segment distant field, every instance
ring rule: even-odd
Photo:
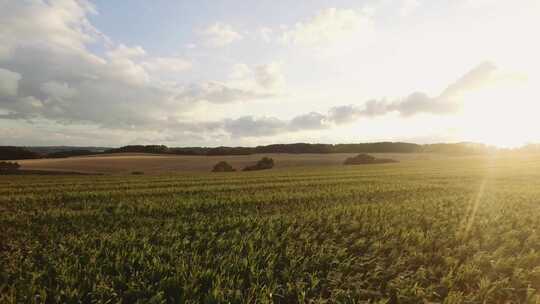
[[[516,158],[458,158],[406,161],[396,164],[353,166],[292,167],[258,172],[168,174],[153,176],[114,175],[90,176],[0,176],[0,303],[200,303],[538,303],[540,291],[540,156]],[[169,158],[153,157],[146,168],[156,168],[192,158]],[[285,155],[277,162],[296,164],[299,158]],[[326,161],[339,163],[340,155],[330,155]],[[312,162],[320,162],[321,156],[312,155]],[[242,163],[247,158],[227,157]],[[110,165],[123,158],[110,157]]]
[[[238,156],[178,156],[126,153],[119,153],[106,155],[50,159],[23,160],[18,162],[22,165],[22,169],[31,170],[49,170],[76,171],[94,173],[124,174],[134,171],[142,171],[149,174],[179,172],[209,172],[216,163],[222,160],[229,162],[232,166],[240,170],[247,165],[253,164],[263,156],[272,157],[276,163],[276,168],[282,168],[312,166],[324,166],[341,165],[346,158],[356,154],[273,154]],[[438,158],[442,156],[426,154],[379,154],[383,157],[388,157],[400,160],[413,160]]]

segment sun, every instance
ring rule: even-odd
[[[514,83],[510,85],[500,85],[476,91],[463,97],[463,111],[460,116],[458,128],[463,137],[470,141],[481,142],[491,145],[508,148],[518,147],[531,142],[536,142],[540,140],[538,133],[540,129],[540,121],[537,116],[540,111],[540,95],[537,89],[526,83]]]

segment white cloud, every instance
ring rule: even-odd
[[[274,33],[274,31],[272,28],[268,27],[261,27],[256,32],[258,37],[264,42],[268,43],[272,41]]]
[[[287,30],[283,33],[281,38],[283,42],[307,46],[314,46],[327,45],[346,40],[353,40],[362,39],[363,34],[371,30],[372,25],[370,19],[363,11],[348,9],[342,9],[330,8],[321,11],[313,18],[305,22],[297,22],[291,29]]]
[[[146,55],[146,51],[141,47],[140,46],[132,47],[128,47],[122,44],[121,44],[116,48],[107,52],[107,56],[113,58],[125,58],[123,59],[135,58],[140,57]]]
[[[272,63],[268,64],[260,65],[254,67],[254,71],[255,79],[258,85],[266,89],[276,89],[282,86],[285,82],[284,77],[281,71],[281,65],[278,63]]]
[[[95,41],[103,36],[97,29],[92,26],[87,18],[87,14],[92,14],[96,12],[93,6],[88,2],[84,0],[78,1],[65,0],[61,1],[0,1],[0,41],[2,41],[2,52],[4,58],[12,54],[16,45],[33,44],[41,43],[52,44],[63,48],[80,50],[85,48],[85,44]]]
[[[246,89],[224,83],[216,82],[206,82],[204,83],[194,84],[182,90],[175,98],[177,100],[187,102],[191,102],[204,101],[212,103],[230,103],[240,101],[251,101],[271,97],[274,95],[267,92],[258,91],[247,88]]]
[[[221,23],[216,23],[203,30],[202,34],[205,44],[210,47],[223,47],[230,44],[243,38],[242,35],[237,32],[229,25]]]
[[[401,4],[400,13],[401,16],[407,16],[411,14],[413,12],[421,5],[421,2],[418,0],[401,0]]]
[[[191,62],[183,58],[177,57],[155,57],[143,62],[142,61],[142,66],[148,70],[154,72],[161,72],[166,73],[173,72],[182,72],[190,69],[192,66]]]
[[[0,68],[0,97],[5,96],[17,96],[19,83],[21,76],[19,73],[13,72],[9,70]]]
[[[140,46],[132,47],[128,47],[122,44],[114,49],[110,50],[106,53],[112,63],[131,69],[133,74],[145,74],[139,67],[139,66],[135,67],[136,62],[140,62],[140,67],[141,66],[148,71],[155,73],[174,73],[189,70],[192,66],[191,62],[181,57],[154,57],[148,56],[147,52]],[[147,79],[149,76],[145,75],[142,78]]]
[[[314,130],[324,129],[329,127],[327,123],[327,118],[326,116],[316,112],[312,112],[297,116],[292,119],[289,124],[289,130],[293,131]]]
[[[3,119],[20,119],[43,120],[69,125],[83,124],[119,130],[147,129],[157,131],[169,128],[180,128],[173,132],[179,132],[194,127],[195,122],[179,123],[176,118],[180,112],[188,116],[199,100],[224,103],[265,98],[268,94],[234,87],[216,82],[207,82],[185,87],[177,83],[161,81],[162,73],[186,71],[192,64],[180,57],[151,57],[141,46],[130,47],[120,44],[115,48],[110,48],[110,42],[102,41],[109,50],[104,57],[96,56],[87,49],[87,44],[96,40],[88,38],[97,32],[86,19],[92,8],[82,1],[63,0],[49,2],[27,1],[1,2],[0,17],[0,44],[16,51],[1,59],[0,90],[9,97],[0,99],[0,112]],[[22,39],[11,39],[18,36]]]
[[[242,79],[249,78],[252,72],[249,66],[245,64],[239,63],[241,64],[235,64],[232,69],[232,71],[229,76],[229,78],[237,80]]]
[[[280,63],[276,62],[272,62],[270,63],[251,66],[242,63],[234,65],[229,76],[229,84],[243,89],[267,95],[277,95],[283,93],[285,82],[285,78],[282,72]]]

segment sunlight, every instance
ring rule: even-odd
[[[474,223],[475,218],[481,201],[484,194],[485,188],[487,182],[487,178],[485,178],[480,185],[478,190],[473,200],[469,204],[461,225],[461,230],[463,237],[467,237]]]
[[[470,141],[481,142],[499,147],[512,148],[534,141],[534,135],[531,131],[540,129],[540,124],[537,119],[537,114],[540,109],[540,105],[537,102],[539,98],[539,93],[526,83],[513,83],[509,85],[503,85],[493,88],[481,90],[471,93],[464,97],[464,104],[463,113],[460,118],[460,132],[462,136]]]

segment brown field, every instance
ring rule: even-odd
[[[263,156],[272,157],[275,161],[275,168],[301,167],[308,166],[324,166],[341,165],[346,158],[356,154],[338,154],[260,154],[237,156],[191,156],[123,153],[94,156],[74,157],[69,158],[24,160],[18,161],[21,165],[21,169],[28,170],[71,171],[89,173],[122,174],[128,174],[134,171],[141,171],[147,174],[153,174],[177,172],[208,172],[218,162],[223,160],[228,162],[239,171],[246,165],[253,164]],[[433,159],[441,156],[426,154],[372,154],[378,157],[391,158],[401,161]]]

